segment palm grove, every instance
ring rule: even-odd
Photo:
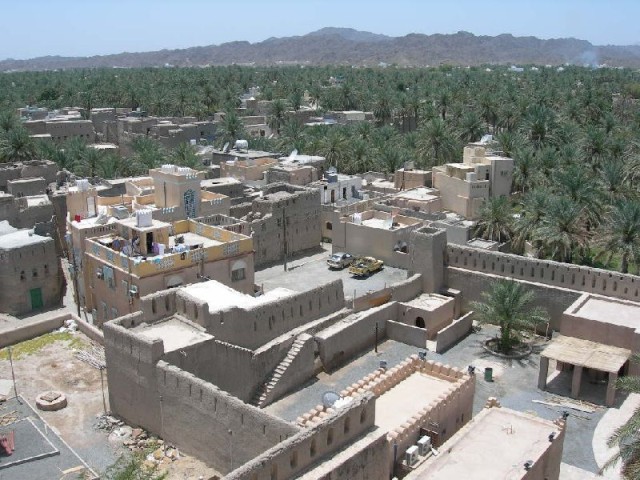
[[[88,110],[94,107],[118,106],[143,109],[151,115],[211,117],[215,112],[227,112],[217,129],[219,144],[244,137],[243,123],[236,110],[240,103],[239,96],[253,86],[260,87],[261,99],[273,101],[268,121],[275,138],[250,140],[251,147],[286,153],[296,148],[301,153],[323,155],[343,173],[359,173],[373,170],[391,173],[411,159],[422,169],[461,159],[463,144],[477,140],[485,133],[493,133],[498,149],[515,160],[514,194],[512,199],[495,199],[485,203],[477,227],[478,236],[499,241],[511,241],[514,251],[554,260],[638,272],[640,261],[640,200],[636,191],[640,175],[640,104],[640,75],[635,71],[619,69],[551,68],[527,68],[525,72],[512,72],[503,67],[384,69],[333,67],[310,67],[252,68],[235,66],[191,69],[116,69],[2,74],[0,78],[0,159],[7,161],[44,157],[79,175],[109,178],[139,174],[168,161],[197,168],[200,163],[192,147],[184,144],[169,152],[145,137],[134,142],[130,159],[95,150],[74,139],[62,145],[33,142],[12,112],[27,104],[54,108],[76,105]],[[303,104],[315,106],[319,111],[356,109],[374,112],[376,122],[344,126],[305,127],[290,119],[286,112],[299,109]]]

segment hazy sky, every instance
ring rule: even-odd
[[[509,33],[519,36],[529,35],[544,38],[573,37],[588,40],[595,44],[636,44],[640,42],[640,0],[369,0],[108,0],[0,0],[0,58],[27,58],[46,55],[64,55],[75,56],[178,48],[222,43],[237,40],[260,41],[270,37],[301,35],[326,26],[348,27],[396,36],[412,33],[452,33],[463,30],[482,35]]]

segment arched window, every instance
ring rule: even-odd
[[[415,326],[423,329],[426,327],[425,322],[423,317],[419,316],[415,318]]]

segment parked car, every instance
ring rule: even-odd
[[[349,273],[355,276],[367,276],[383,268],[383,261],[376,259],[372,257],[357,257],[353,262],[349,268]]]
[[[327,259],[327,263],[330,268],[335,269],[342,269],[350,265],[353,261],[353,256],[347,253],[342,252],[338,252],[333,254]]]

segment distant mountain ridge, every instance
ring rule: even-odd
[[[0,71],[23,70],[40,70],[113,67],[132,68],[136,67],[228,65],[233,64],[267,65],[290,64],[325,65],[331,64],[373,66],[383,63],[405,66],[436,66],[441,64],[464,65],[497,64],[602,64],[625,67],[640,67],[640,45],[616,46],[594,46],[588,41],[569,38],[543,40],[535,37],[515,37],[509,34],[494,36],[477,36],[468,32],[426,35],[413,33],[402,37],[394,37],[346,28],[327,27],[305,35],[279,38],[273,37],[261,42],[236,41],[222,44],[181,49],[131,53],[127,52],[102,56],[80,57],[47,56],[24,60],[7,59],[0,62]]]

